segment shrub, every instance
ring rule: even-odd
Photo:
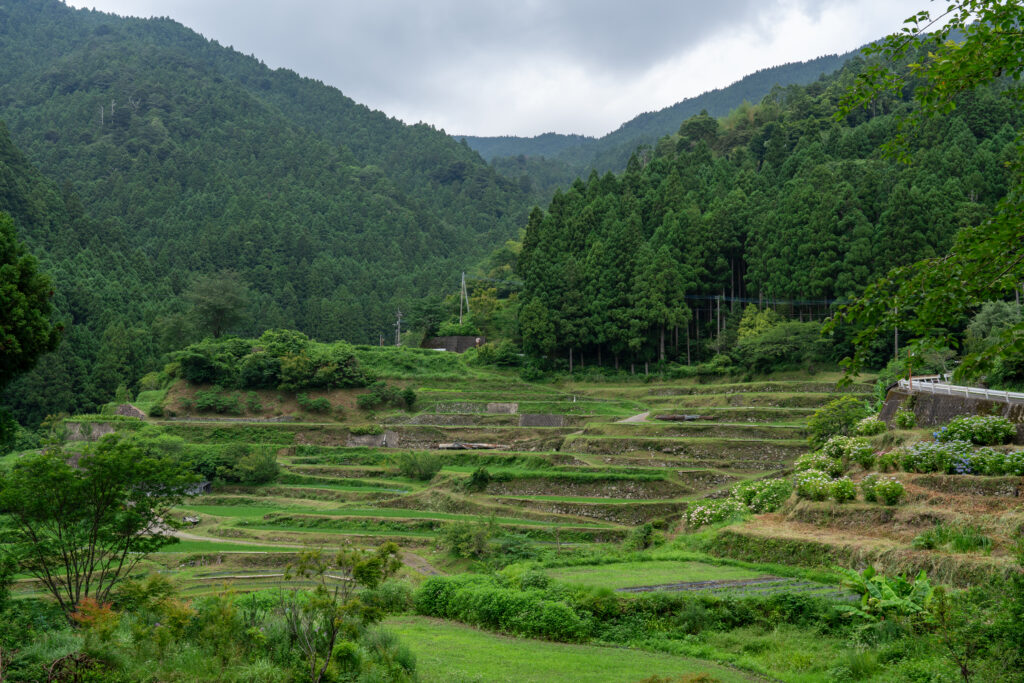
[[[779,508],[792,492],[792,485],[788,480],[779,478],[744,482],[737,485],[732,489],[732,496],[740,501],[752,512],[758,514],[773,512]]]
[[[876,416],[869,416],[859,421],[855,426],[854,433],[858,436],[869,437],[884,433],[887,429],[886,424]]]
[[[854,429],[857,423],[867,415],[868,409],[863,402],[852,396],[842,396],[816,411],[808,421],[809,439],[812,445],[819,446],[835,435],[849,435]]]
[[[263,407],[257,394],[253,391],[249,391],[246,395],[245,404],[248,411],[252,413],[258,413],[262,411]]]
[[[422,481],[429,481],[442,469],[442,461],[438,455],[428,452],[408,452],[395,455],[394,460],[399,471],[403,476]]]
[[[686,513],[687,526],[692,530],[706,525],[740,519],[747,514],[747,508],[741,501],[734,498],[723,498],[725,499],[706,500],[688,509]]]
[[[416,401],[416,393],[411,389],[400,390],[396,387],[391,386],[382,381],[378,381],[370,385],[368,393],[357,396],[357,406],[365,411],[389,406],[407,410],[412,408]]]
[[[894,450],[878,454],[876,461],[876,466],[879,471],[886,472],[896,469],[899,452]]]
[[[195,393],[195,408],[200,411],[211,411],[219,414],[228,413],[237,415],[243,412],[238,393],[227,394],[223,392],[223,388],[217,385],[213,385],[209,390],[200,390]]]
[[[958,441],[965,441],[980,445],[994,445],[1004,443],[1010,440],[1015,434],[1014,424],[1006,418],[995,416],[961,416],[951,421],[934,434],[936,440],[941,442]]]
[[[522,361],[521,351],[515,344],[508,340],[502,340],[501,342],[495,343],[487,343],[477,348],[475,356],[472,362],[476,365],[493,365],[510,367],[520,365]]]
[[[279,473],[279,467],[273,448],[260,447],[239,459],[233,469],[234,478],[246,485],[255,485],[268,483],[275,480]]]
[[[309,412],[324,414],[330,412],[332,406],[328,399],[324,397],[319,397],[314,399],[310,399],[307,394],[302,393],[296,396],[296,400],[301,408]]]
[[[488,542],[494,531],[490,525],[477,521],[457,521],[444,525],[438,537],[440,544],[447,549],[455,557],[480,559],[487,555],[489,551]]]
[[[795,485],[797,496],[803,498],[816,501],[822,501],[828,498],[831,492],[831,487],[832,479],[829,475],[822,471],[813,469],[809,469],[798,473],[796,477]]]
[[[472,491],[480,492],[484,491],[491,482],[492,478],[489,472],[485,467],[481,466],[474,470],[468,479],[465,485],[466,489]]]
[[[624,541],[624,548],[631,550],[643,550],[654,546],[661,545],[664,541],[663,535],[655,531],[653,523],[648,522],[633,529]]]
[[[856,488],[853,482],[849,478],[845,478],[834,480],[831,484],[829,496],[838,503],[842,503],[856,499]]]
[[[916,414],[911,410],[903,407],[899,407],[894,415],[893,422],[898,429],[913,429],[916,424]]]
[[[865,501],[872,502],[876,501],[876,494],[875,489],[881,476],[877,474],[869,474],[861,480],[860,485]]]
[[[1019,476],[1024,476],[1024,450],[1017,450],[1003,455],[1003,474]]]
[[[822,472],[827,474],[831,477],[839,477],[843,472],[843,467],[842,463],[839,459],[831,457],[820,451],[816,451],[799,457],[794,464],[794,470],[801,471],[813,470]]]
[[[887,505],[896,505],[905,495],[905,487],[900,481],[894,478],[880,478],[874,486],[874,495],[875,499]]]
[[[953,472],[955,462],[970,455],[971,448],[969,443],[965,441],[951,441],[946,443],[935,442],[918,442],[899,450],[898,459],[900,466],[904,471],[921,473],[934,472]]]

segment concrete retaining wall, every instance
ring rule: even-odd
[[[913,409],[919,426],[937,426],[945,424],[954,418],[963,415],[1000,415],[1009,419],[1017,424],[1017,435],[1013,442],[1024,445],[1024,404],[1012,404],[994,400],[937,394],[925,392],[911,392],[898,388],[893,388],[888,393],[880,415],[881,419],[890,425],[897,410],[911,395],[915,396]]]

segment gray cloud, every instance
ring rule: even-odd
[[[495,0],[378,0],[363,2],[316,0],[88,0],[68,3],[137,16],[169,16],[211,38],[263,59],[269,66],[283,66],[338,87],[356,100],[411,122],[422,120],[466,134],[534,134],[548,130],[602,134],[642,111],[660,108],[713,87],[720,87],[754,70],[784,62],[844,51],[898,28],[900,21],[919,7],[923,0],[720,0],[716,2],[569,0],[502,2]]]

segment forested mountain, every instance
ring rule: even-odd
[[[614,131],[599,138],[549,133],[530,138],[512,137],[481,137],[456,135],[456,139],[463,139],[506,176],[513,178],[527,177],[539,191],[559,185],[565,186],[578,176],[587,176],[591,170],[621,172],[632,154],[641,145],[652,145],[661,137],[675,132],[682,121],[703,111],[714,117],[724,116],[744,102],[758,102],[776,86],[803,85],[812,83],[824,74],[833,73],[858,52],[854,51],[840,55],[826,55],[812,60],[791,63],[759,70],[726,87],[712,90],[657,111],[640,114]]]
[[[729,347],[719,337],[728,303],[720,311],[707,297],[800,301],[791,312],[827,313],[829,302],[857,295],[867,283],[892,267],[945,253],[957,228],[981,223],[1007,190],[1016,132],[1024,121],[1022,109],[994,88],[962,94],[952,115],[930,120],[913,136],[909,166],[887,159],[879,149],[896,134],[896,114],[911,107],[912,89],[836,122],[837,102],[866,61],[857,57],[836,75],[813,84],[776,89],[758,105],[743,105],[721,120],[702,115],[686,120],[676,134],[662,138],[650,152],[632,156],[623,175],[593,175],[556,194],[547,211],[534,210],[529,221],[518,266],[524,284],[519,315],[525,349],[536,355],[567,359],[571,353],[589,359],[641,361],[692,356],[704,360]]]
[[[36,420],[49,411],[89,408],[156,362],[161,353],[207,331],[189,327],[187,294],[197,275],[234,271],[249,305],[236,333],[256,334],[268,327],[294,327],[320,339],[372,340],[393,328],[395,308],[455,285],[457,272],[521,229],[526,217],[526,198],[519,185],[499,177],[473,150],[425,124],[410,126],[353,102],[339,91],[286,70],[274,70],[167,19],[140,20],[69,8],[56,0],[21,0],[0,6],[0,117],[11,133],[0,135],[6,186],[0,189],[0,203],[14,213],[22,237],[56,279],[60,311],[70,325],[64,347],[7,393],[22,419]],[[35,392],[45,378],[61,377],[68,390]]]

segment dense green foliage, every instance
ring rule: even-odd
[[[258,339],[243,339],[232,337],[205,340],[187,347],[173,356],[175,363],[168,367],[172,374],[181,377],[193,384],[211,384],[223,387],[247,389],[278,389],[296,391],[311,388],[330,389],[365,386],[371,379],[359,366],[352,346],[344,342],[322,343],[313,341],[300,332],[292,330],[268,330]],[[212,400],[216,402],[219,391],[214,391]]]
[[[555,196],[547,210],[532,212],[517,265],[524,282],[519,316],[525,351],[537,355],[607,360],[706,359],[727,351],[755,370],[820,361],[823,351],[814,347],[815,330],[783,327],[737,341],[737,300],[762,301],[796,322],[823,318],[831,301],[855,297],[875,278],[892,267],[947,251],[957,230],[985,220],[1013,182],[1003,162],[1012,159],[1023,111],[1000,96],[995,87],[962,94],[952,115],[927,120],[907,150],[914,164],[907,166],[881,156],[882,147],[898,135],[898,114],[912,109],[913,88],[837,121],[832,117],[849,84],[869,64],[858,57],[834,76],[808,86],[776,89],[758,105],[744,106],[720,121],[702,114],[684,122],[676,135],[662,138],[650,152],[634,155],[622,176],[591,176]],[[833,354],[845,352],[848,330],[837,329]],[[888,350],[879,342],[867,350],[878,365]]]
[[[927,257],[917,263],[892,270],[865,290],[863,297],[840,311],[835,323],[853,322],[861,328],[855,336],[855,352],[846,361],[851,374],[869,360],[872,346],[881,335],[898,326],[920,338],[911,347],[918,357],[936,347],[957,346],[966,318],[985,312],[985,305],[1015,299],[1018,311],[992,340],[970,349],[957,371],[959,378],[1011,386],[1024,384],[1024,323],[1019,322],[1019,294],[1024,275],[1024,257],[1019,246],[1024,242],[1024,196],[1022,192],[1024,149],[1018,136],[1016,146],[1006,150],[1002,158],[1009,186],[990,213],[982,213],[959,230],[948,254]],[[1014,127],[1018,133],[1023,129],[1019,116],[1024,90],[1021,78],[1024,68],[1019,56],[1024,52],[1024,5],[1002,0],[960,0],[935,13],[925,10],[907,19],[903,30],[882,40],[870,50],[881,57],[860,75],[841,103],[839,115],[860,115],[893,98],[912,97],[915,106],[899,113],[896,133],[883,148],[889,156],[920,165],[915,146],[931,142],[934,126],[963,117],[973,102],[982,101],[986,92],[1000,95],[977,114],[990,119],[1000,108],[1019,112]],[[919,48],[922,42],[932,48],[924,54]],[[937,26],[939,30],[925,38],[921,37]]]
[[[127,19],[69,7],[55,0],[27,0],[0,7],[0,117],[25,157],[16,152],[4,129],[0,133],[0,207],[13,215],[22,237],[56,282],[55,307],[70,323],[64,346],[8,393],[5,399],[22,421],[37,423],[48,413],[94,410],[121,384],[129,386],[154,367],[160,355],[211,333],[257,334],[272,327],[294,327],[318,339],[376,343],[379,332],[393,329],[395,309],[456,282],[457,273],[518,231],[525,217],[526,193],[491,170],[475,152],[426,124],[411,126],[355,103],[336,90],[287,70],[271,70],[257,60],[207,40],[169,19]],[[195,316],[192,309],[210,304],[210,279],[231,268],[244,288],[235,300],[242,317]],[[59,181],[46,181],[31,166]]]

